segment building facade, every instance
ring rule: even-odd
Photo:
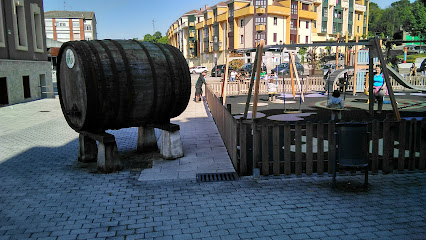
[[[51,66],[48,61],[46,46],[46,40],[44,28],[43,0],[0,0],[0,105],[12,104],[34,100],[46,97],[53,97],[51,73]]]
[[[298,43],[311,43],[315,41],[323,41],[336,39],[338,33],[342,36],[346,36],[350,39],[368,34],[368,0],[229,0],[201,10],[202,16],[196,19],[195,30],[198,45],[195,58],[187,58],[189,65],[204,65],[208,67],[212,67],[217,64],[223,64],[225,60],[225,52],[248,49],[256,47],[260,40],[264,40],[266,45]],[[175,22],[168,30],[169,42],[183,51],[188,44],[189,47],[189,41],[185,41],[185,35],[178,35],[179,31],[174,30],[179,27]],[[267,53],[266,64],[268,68],[277,64],[278,53]],[[251,61],[254,57],[253,53],[247,55],[246,63]]]
[[[45,19],[46,37],[60,42],[64,42],[76,40],[93,40],[97,39],[96,23],[95,12],[69,11],[50,11],[45,13]]]

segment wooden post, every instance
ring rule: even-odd
[[[262,39],[260,42],[260,45],[258,53],[258,59],[256,68],[256,72],[255,91],[254,95],[253,106],[252,119],[254,119],[256,118],[257,110],[258,99],[259,91],[260,79],[260,75],[262,60],[263,50],[264,42]]]
[[[292,53],[289,52],[289,67],[291,79],[291,83],[292,89],[293,98],[295,98],[295,88],[294,83],[293,70],[292,57]],[[284,80],[284,74],[283,76],[283,82]]]
[[[280,147],[279,142],[280,138],[279,127],[277,123],[274,123],[273,126],[272,130],[273,136],[273,174],[276,176],[280,175],[280,158],[279,160],[280,154]]]
[[[247,97],[244,114],[244,119],[247,119],[248,111],[250,104],[251,98],[254,82],[255,73],[256,73],[254,66],[257,66],[258,58],[258,53],[260,48],[259,44],[257,47],[255,59],[254,63],[250,80],[250,83]]]
[[[329,121],[328,124],[328,174],[331,174],[332,172],[332,165],[335,157],[336,151],[336,147],[335,134],[335,122],[333,121]]]
[[[302,175],[302,143],[301,139],[302,135],[301,123],[300,122],[296,122],[295,129],[295,170],[295,174],[298,176]]]
[[[308,175],[312,175],[313,171],[313,125],[311,121],[308,121],[306,124],[306,174]]]
[[[394,94],[390,79],[389,73],[387,67],[387,63],[385,59],[381,50],[380,44],[378,40],[378,37],[375,37],[373,41],[374,41],[374,46],[376,49],[378,53],[379,60],[383,70],[383,74],[388,91],[391,102],[392,107],[397,121],[400,121],[400,115],[399,111]],[[370,95],[373,91],[369,91],[371,92]],[[372,86],[372,81],[371,84]]]
[[[369,74],[368,72],[369,78],[369,84],[368,82],[369,90],[369,111],[370,115],[374,117],[374,101],[375,101],[373,88],[374,78],[373,68],[374,66],[374,59],[373,55],[374,51],[374,44],[370,44],[369,51]],[[372,42],[371,40],[370,43]]]
[[[353,85],[353,96],[357,95],[356,94],[357,82],[357,75],[358,59],[358,47],[357,45],[353,46],[355,47],[354,66],[354,70]],[[358,35],[357,37],[356,35],[356,43],[358,43],[359,39]]]
[[[414,170],[415,168],[415,161],[416,143],[416,120],[415,118],[412,118],[410,122],[409,141],[409,154],[408,169],[410,170]]]
[[[380,133],[379,125],[379,121],[376,119],[375,118],[372,122],[372,163],[371,170],[373,174],[377,174],[378,172],[378,165],[379,139],[379,131]]]
[[[394,153],[392,135],[390,132],[391,127],[390,126],[390,121],[388,118],[384,120],[383,125],[383,155],[382,170],[385,174],[390,172],[390,164],[392,164],[393,155]]]
[[[399,135],[398,140],[399,144],[398,153],[398,171],[403,171],[405,167],[405,157],[406,139],[406,121],[405,119],[401,119],[401,120],[399,123]]]
[[[224,77],[223,92],[222,90],[223,95],[222,96],[223,100],[222,104],[226,106],[227,87],[228,82],[228,78],[229,62],[229,53],[226,54],[226,58],[225,62],[226,61]]]
[[[317,152],[318,150],[317,159],[317,173],[318,175],[322,175],[324,172],[324,126],[323,122],[320,121],[317,125]]]
[[[335,69],[338,70],[338,60],[339,54],[338,50],[339,52],[339,48],[340,47],[336,46],[336,62]],[[340,34],[338,32],[337,34],[337,38],[336,42],[339,43]]]
[[[289,122],[285,122],[284,125],[284,174],[286,175],[290,175],[291,173],[291,128]]]
[[[242,176],[247,175],[248,173],[247,151],[247,126],[244,124],[243,119],[240,119],[239,123],[240,131],[240,158],[239,175]]]
[[[300,81],[298,75],[297,69],[295,64],[295,60],[293,54],[291,54],[292,64],[296,77],[296,79],[300,92],[301,96],[300,96],[303,102],[304,102],[304,100],[303,89]],[[294,88],[293,91],[294,93]],[[293,85],[294,87],[294,84]]]
[[[262,151],[262,175],[265,176],[269,176],[269,141],[268,126],[265,122],[261,127],[261,135],[262,141],[261,139]]]
[[[420,151],[419,168],[420,170],[424,170],[425,169],[426,157],[426,119],[423,119],[421,123],[420,132],[420,144],[419,142],[420,147]]]

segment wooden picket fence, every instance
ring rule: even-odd
[[[209,107],[236,171],[241,175],[251,175],[253,168],[260,168],[263,176],[283,174],[287,175],[294,174],[298,175],[305,174],[309,175],[316,173],[320,175],[326,172],[331,173],[331,165],[335,155],[336,143],[335,134],[335,122],[331,121],[327,123],[320,122],[316,123],[309,122],[285,123],[245,120],[236,120],[222,104],[208,84],[206,88],[206,95]],[[426,118],[419,122],[415,119],[408,121],[404,119],[399,122],[387,119],[382,122],[375,120],[369,122],[370,156],[370,171],[374,174],[380,171],[387,172],[419,169],[424,171],[426,159]]]

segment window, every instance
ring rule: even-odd
[[[297,15],[298,5],[298,3],[297,2],[293,2],[292,0],[291,7],[291,14]]]
[[[277,33],[273,33],[273,42],[277,42]]]
[[[91,25],[84,25],[84,29],[88,31],[92,30],[92,29]]]
[[[80,26],[79,22],[73,22],[73,27],[80,27]]]
[[[0,11],[0,47],[5,47],[5,40],[4,31],[5,27],[4,29],[3,16],[3,11]],[[1,0],[0,3],[0,9],[3,9]]]
[[[297,23],[297,19],[292,19],[290,22],[290,29],[292,30],[296,30],[297,28],[296,29]]]
[[[256,17],[255,20],[255,25],[266,25],[266,17]]]
[[[244,36],[242,34],[240,37],[240,43],[243,44],[244,42]]]
[[[274,25],[277,25],[277,17],[274,17],[273,22]]]
[[[23,82],[24,98],[31,98],[30,87],[30,81],[29,76],[23,76],[22,78]]]
[[[358,20],[359,22],[361,18],[361,14],[358,14]]]
[[[264,0],[256,0],[255,2],[255,6],[262,7],[266,8],[267,3],[266,2],[268,1]]]
[[[309,29],[309,23],[310,22],[306,21],[306,29]]]
[[[328,8],[323,8],[323,17],[328,17]]]
[[[302,10],[309,11],[309,5],[304,3],[302,3]]]
[[[44,47],[42,29],[41,12],[39,6],[36,4],[31,4],[30,7],[31,13],[32,29],[33,39],[34,51],[37,52],[44,52]]]
[[[360,26],[357,26],[357,33],[360,33]]]
[[[317,23],[315,19],[314,22],[314,28],[317,28]]]
[[[26,24],[25,16],[24,1],[13,0],[14,10],[15,8],[13,20],[14,29],[15,41],[16,49],[19,50],[27,51],[28,49],[27,37]]]
[[[243,27],[244,23],[244,19],[241,19],[240,22],[240,27]]]
[[[307,35],[305,38],[305,43],[309,43],[309,37]]]
[[[60,27],[66,27],[66,23],[64,22],[59,22],[58,25]]]

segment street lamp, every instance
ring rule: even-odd
[[[215,36],[213,38],[214,47],[213,45],[214,53],[214,61],[216,74],[215,75],[217,78],[218,74],[217,62],[218,58],[216,50],[217,51],[218,38],[219,37]]]

